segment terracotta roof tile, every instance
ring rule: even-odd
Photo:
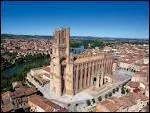
[[[142,76],[140,77],[145,77],[149,76],[149,72],[139,71],[140,72],[135,72],[135,75]]]
[[[110,112],[106,107],[99,102],[98,102],[96,106],[96,112]]]
[[[43,70],[50,73],[50,69],[52,69],[48,66],[44,66],[46,67],[42,67]]]
[[[11,94],[11,92],[9,91],[5,92],[4,91],[1,95],[2,100],[9,99]]]
[[[3,106],[1,108],[3,112],[8,112],[12,110],[13,110],[13,106],[12,103],[8,103],[8,104],[1,105]]]
[[[133,102],[128,98],[124,96],[125,97],[119,97],[120,102],[121,100],[120,104],[121,102],[123,106],[121,107],[125,108],[130,106],[133,105]]]
[[[129,92],[128,97],[131,101],[136,103],[137,100],[140,99],[140,95],[137,94],[139,93],[130,93]]]
[[[29,101],[40,107],[46,111],[48,110],[53,111],[53,109],[50,109],[49,105],[48,105],[42,100],[44,99],[40,97],[42,96],[34,96],[36,95],[32,96],[29,98]]]
[[[45,110],[47,112],[51,112],[55,110],[58,111],[63,111],[61,112],[65,111],[63,112],[68,111],[64,108],[63,108],[56,104],[51,101],[50,101],[43,97],[36,95],[34,95],[30,97],[29,100],[31,102]]]
[[[44,73],[45,76],[49,78],[50,78],[50,74]]]
[[[120,107],[123,106],[124,103],[119,99],[116,97],[117,98],[112,98],[112,99],[115,103],[116,104]]]
[[[140,84],[139,82],[135,82],[131,81],[128,83],[128,87],[129,86],[132,88],[138,88]]]
[[[145,94],[144,96],[140,91],[138,94],[140,97],[142,101],[144,101],[149,100],[149,96],[148,98]]]
[[[134,63],[133,62],[133,61],[128,60],[130,61],[124,61],[126,60],[120,62],[130,64]]]
[[[110,100],[106,100],[100,104],[104,105],[110,112],[114,112],[118,110],[119,108],[120,107],[116,105],[114,101]]]
[[[17,90],[13,92],[11,92],[11,96],[12,98],[16,98],[21,97],[26,95],[27,96],[33,94],[37,92],[36,88],[29,88],[23,87],[21,88],[20,88]]]

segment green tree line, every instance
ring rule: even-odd
[[[45,65],[49,65],[50,63],[50,58],[47,54],[47,56],[43,56],[37,57],[38,56],[33,56],[30,58],[35,60],[30,60],[30,62],[27,62],[23,71],[19,73],[15,74],[12,76],[6,75],[8,74],[2,75],[1,76],[1,92],[4,91],[12,90],[12,82],[17,81],[24,81],[27,74],[30,70],[30,69],[35,68],[37,68]],[[38,63],[36,62],[40,57],[41,61],[41,62]],[[20,62],[23,63],[25,62]]]

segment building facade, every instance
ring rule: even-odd
[[[60,29],[56,29],[52,40],[51,59],[51,64],[50,62],[51,70],[50,87],[57,96],[61,96],[65,94],[70,95],[74,95],[90,87],[100,88],[103,85],[107,83],[112,82],[111,76],[112,74],[112,67],[113,63],[112,56],[110,53],[100,52],[92,52],[92,51],[81,54],[77,56],[73,56],[69,53],[71,53],[70,44],[70,29],[64,28]]]
[[[1,94],[1,109],[2,107],[1,111],[4,112],[14,111],[17,112],[17,110],[23,109],[24,111],[28,111],[29,108],[28,103],[28,98],[33,95],[37,94],[37,92],[36,88],[31,88],[23,86],[21,82],[19,82],[14,84],[18,84],[14,87],[15,89],[16,90],[12,92],[10,91],[5,92]]]
[[[34,95],[30,97],[28,101],[28,105],[30,106],[30,112],[68,112],[68,110],[60,106],[45,98],[41,96],[37,95]]]

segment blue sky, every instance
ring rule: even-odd
[[[69,2],[59,2],[61,1],[53,2],[28,2],[30,1],[24,2],[14,2],[7,1],[2,2],[2,6],[1,23],[2,33],[20,34],[39,35],[51,35],[55,28],[62,27],[71,27],[71,36],[86,36],[113,37],[136,38],[148,38],[149,34],[149,13],[148,8],[149,10],[148,2],[144,1],[134,2],[118,2],[120,1],[114,2],[95,2],[90,1],[88,2],[75,1]]]

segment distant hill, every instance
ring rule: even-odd
[[[43,39],[47,39],[52,38],[52,36],[48,36],[34,35],[21,35],[7,34],[3,34],[2,33],[1,38],[6,38],[19,39],[31,39],[29,38],[33,39],[31,38]]]
[[[79,40],[77,39],[82,40],[95,40],[110,41],[122,41],[120,42],[124,41],[122,42],[127,41],[144,41],[149,42],[149,39],[140,39],[126,38],[112,37],[100,37],[86,36],[71,36],[72,39],[76,39]],[[53,36],[48,36],[44,35],[46,36],[38,35],[21,35],[7,34],[2,34],[1,36],[2,40],[4,38],[9,38],[16,39],[14,38],[19,39],[34,39],[32,38],[39,39],[51,39],[52,37]]]
[[[48,36],[36,35],[21,35],[7,34],[3,34],[2,33],[1,38],[5,38],[16,39],[32,39],[34,38],[39,39],[48,39],[52,38],[52,36]],[[90,40],[93,39],[91,40],[95,39],[99,38],[97,37],[83,36],[71,36],[71,38],[75,39],[79,39],[83,40],[82,39],[86,40]]]

